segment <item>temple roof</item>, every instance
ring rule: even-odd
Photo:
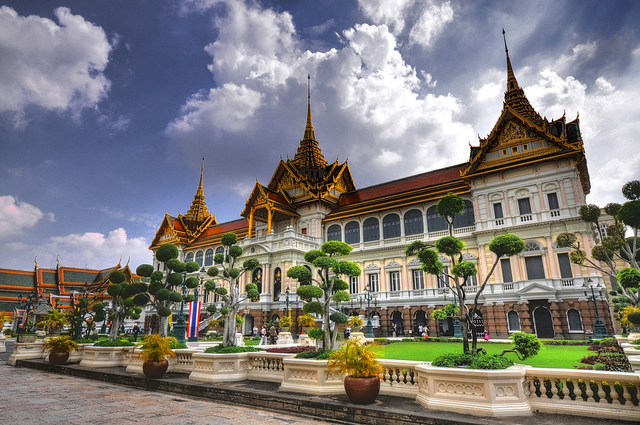
[[[200,223],[212,217],[206,206],[205,198],[203,190],[203,173],[204,157],[202,157],[203,163],[201,168],[201,172],[199,184],[191,206],[187,213],[183,218],[188,221]]]
[[[308,76],[308,108],[306,125],[303,138],[300,142],[300,144],[292,162],[300,172],[308,175],[312,179],[316,180],[324,177],[323,173],[318,173],[318,171],[325,171],[328,164],[322,153],[313,128],[311,113],[310,92],[310,76]],[[316,173],[311,172],[316,170]]]

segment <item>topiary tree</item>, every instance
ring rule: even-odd
[[[287,276],[297,280],[301,284],[296,291],[297,295],[307,303],[303,307],[303,311],[308,314],[323,315],[324,334],[323,339],[323,347],[327,349],[332,348],[330,334],[331,310],[331,301],[338,303],[349,301],[351,297],[347,291],[349,285],[339,277],[346,276],[352,277],[361,275],[361,268],[357,263],[344,260],[340,261],[336,257],[348,256],[353,248],[349,245],[340,241],[327,241],[322,245],[320,250],[312,250],[307,252],[304,257],[305,261],[313,265],[317,270],[318,277],[314,278],[310,270],[303,265],[292,266],[287,272]],[[337,319],[343,320],[343,316],[333,316]],[[304,284],[309,282],[313,284]]]
[[[174,306],[181,301],[189,302],[194,300],[192,294],[183,299],[180,289],[183,283],[189,288],[196,288],[200,283],[199,279],[192,277],[186,278],[187,274],[197,271],[200,267],[197,262],[183,262],[179,260],[179,250],[174,244],[168,243],[160,246],[156,251],[155,255],[157,260],[164,265],[166,272],[155,271],[151,264],[143,264],[137,267],[136,272],[139,276],[149,278],[149,286],[142,282],[138,283],[138,292],[133,299],[133,303],[138,306],[152,305],[160,318],[160,336],[164,337],[168,336],[168,319],[172,314]]]
[[[453,231],[452,224],[455,216],[464,210],[464,201],[459,197],[449,194],[440,200],[437,205],[438,213],[445,218],[450,225],[449,230],[450,235],[439,239],[435,244],[435,249],[422,241],[415,241],[406,246],[405,255],[410,256],[415,255],[421,263],[423,271],[436,276],[442,275],[444,271],[444,265],[440,259],[440,255],[448,257],[451,265],[450,272],[446,274],[447,278],[447,285],[456,295],[458,306],[458,316],[462,329],[463,347],[464,353],[477,354],[477,341],[476,328],[473,318],[479,306],[479,299],[501,258],[516,255],[524,251],[525,245],[522,239],[512,234],[506,234],[495,237],[489,245],[489,250],[496,255],[495,260],[484,280],[476,292],[470,308],[467,304],[467,296],[464,287],[468,279],[477,274],[477,269],[474,263],[470,261],[463,261],[462,253],[465,248],[464,242],[452,235]],[[471,329],[472,345],[469,350],[468,334]]]
[[[134,301],[134,296],[144,288],[141,287],[146,287],[145,283],[127,282],[125,274],[122,270],[115,270],[110,273],[109,278],[110,285],[107,288],[107,293],[111,298],[111,306],[109,316],[111,322],[110,339],[116,339],[118,335],[118,331],[121,325],[127,317],[134,319],[138,319],[142,311],[141,307],[135,305]]]
[[[640,228],[640,181],[636,180],[625,184],[622,189],[622,194],[628,201],[623,204],[609,203],[604,208],[605,213],[614,218],[614,222],[604,232],[600,223],[601,211],[598,206],[589,204],[581,206],[579,212],[580,216],[585,222],[590,223],[593,231],[597,236],[598,244],[593,247],[589,258],[575,235],[571,233],[562,233],[557,236],[556,243],[559,247],[567,247],[574,248],[569,257],[573,263],[598,271],[605,275],[609,276],[612,288],[610,293],[618,321],[623,318],[619,315],[628,305],[640,307],[640,298],[639,294],[640,284],[640,240],[637,235]],[[632,237],[626,237],[630,232]]]
[[[89,336],[91,329],[91,324],[104,321],[107,317],[107,313],[105,309],[105,305],[97,299],[98,294],[93,294],[93,296],[83,296],[73,299],[74,304],[72,309],[67,314],[67,318],[69,322],[69,332],[72,339],[75,340],[81,337],[81,330],[83,323],[87,323],[87,330],[85,335]]]
[[[509,349],[503,350],[500,354],[500,356],[504,356],[507,352],[512,352],[516,354],[520,360],[524,360],[530,357],[537,355],[542,347],[542,343],[535,334],[531,334],[522,332],[517,332],[509,337],[513,339],[515,346],[513,349]]]
[[[214,256],[214,262],[220,266],[211,266],[207,271],[208,276],[215,278],[206,281],[204,286],[207,291],[214,292],[220,297],[221,303],[220,313],[225,319],[222,346],[237,346],[236,318],[240,309],[241,304],[247,300],[258,301],[260,296],[255,283],[248,283],[245,287],[245,291],[241,292],[239,286],[239,280],[244,273],[253,271],[260,265],[258,259],[248,259],[239,266],[239,259],[243,253],[242,248],[237,245],[238,238],[235,233],[231,232],[222,235],[221,242],[224,248],[224,253],[219,253]]]

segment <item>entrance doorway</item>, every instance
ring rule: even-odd
[[[539,307],[534,310],[533,314],[534,318],[534,324],[536,333],[539,338],[554,338],[555,335],[553,325],[552,317],[550,311],[545,307]]]

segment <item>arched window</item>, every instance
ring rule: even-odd
[[[404,228],[406,236],[411,235],[424,233],[424,227],[422,214],[421,210],[413,209],[404,214]]]
[[[366,242],[372,241],[376,241],[380,239],[379,226],[379,220],[374,217],[370,217],[364,221],[363,226],[363,241]]]
[[[357,221],[352,221],[347,223],[345,227],[345,242],[349,244],[356,244],[360,243],[360,225]]]
[[[511,332],[518,332],[521,330],[520,326],[519,317],[517,312],[513,310],[510,310],[507,315],[509,330]]]
[[[195,253],[191,252],[186,255],[185,262],[189,262],[194,260],[194,254]]]
[[[252,283],[256,284],[258,288],[257,289],[260,294],[262,293],[262,268],[257,268],[253,271],[252,278]]]
[[[273,301],[279,301],[280,295],[282,291],[282,274],[281,270],[278,266],[274,271],[274,284],[273,297]]]
[[[531,240],[527,240],[529,241],[525,241],[525,252],[541,251],[541,247],[539,243],[537,241]]]
[[[435,232],[449,229],[445,218],[439,215],[435,205],[427,209],[427,224],[429,232]]]
[[[203,251],[198,251],[195,256],[195,260],[201,268],[203,265],[203,258],[204,254]]]
[[[567,312],[567,318],[569,329],[569,331],[573,331],[575,332],[583,330],[582,322],[580,314],[576,309],[569,309]]]
[[[327,231],[327,241],[341,241],[342,237],[341,233],[342,233],[340,225],[336,224],[334,224],[329,227]]]
[[[218,247],[215,251],[216,256],[218,254],[224,254],[224,247]],[[217,264],[221,264],[221,262],[216,262]]]
[[[472,202],[466,200],[464,201],[465,205],[464,211],[461,215],[457,215],[454,220],[453,225],[454,228],[459,228],[473,226],[475,222],[474,215],[473,206]]]
[[[401,236],[400,219],[398,214],[388,214],[383,219],[383,238],[386,239],[399,237]]]
[[[208,249],[205,253],[205,257],[204,266],[209,266],[213,265],[214,250],[212,249]]]

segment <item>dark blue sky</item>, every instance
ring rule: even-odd
[[[548,119],[580,115],[593,189],[588,201],[601,204],[621,199],[619,187],[628,180],[639,177],[640,157],[634,144],[638,132],[640,47],[638,36],[640,8],[635,1],[512,1],[300,1],[180,0],[170,1],[16,1],[1,2],[0,17],[0,241],[0,267],[30,269],[36,255],[41,266],[54,267],[56,255],[65,266],[105,267],[130,257],[133,265],[151,260],[147,248],[164,213],[187,212],[197,186],[202,155],[205,159],[205,193],[209,208],[221,222],[237,218],[256,180],[267,184],[280,158],[294,155],[305,125],[307,73],[312,75],[312,113],[317,137],[328,161],[348,159],[358,188],[467,160],[468,144],[489,133],[500,113],[506,77],[502,27],[506,29],[510,55],[519,82],[536,110]]]

